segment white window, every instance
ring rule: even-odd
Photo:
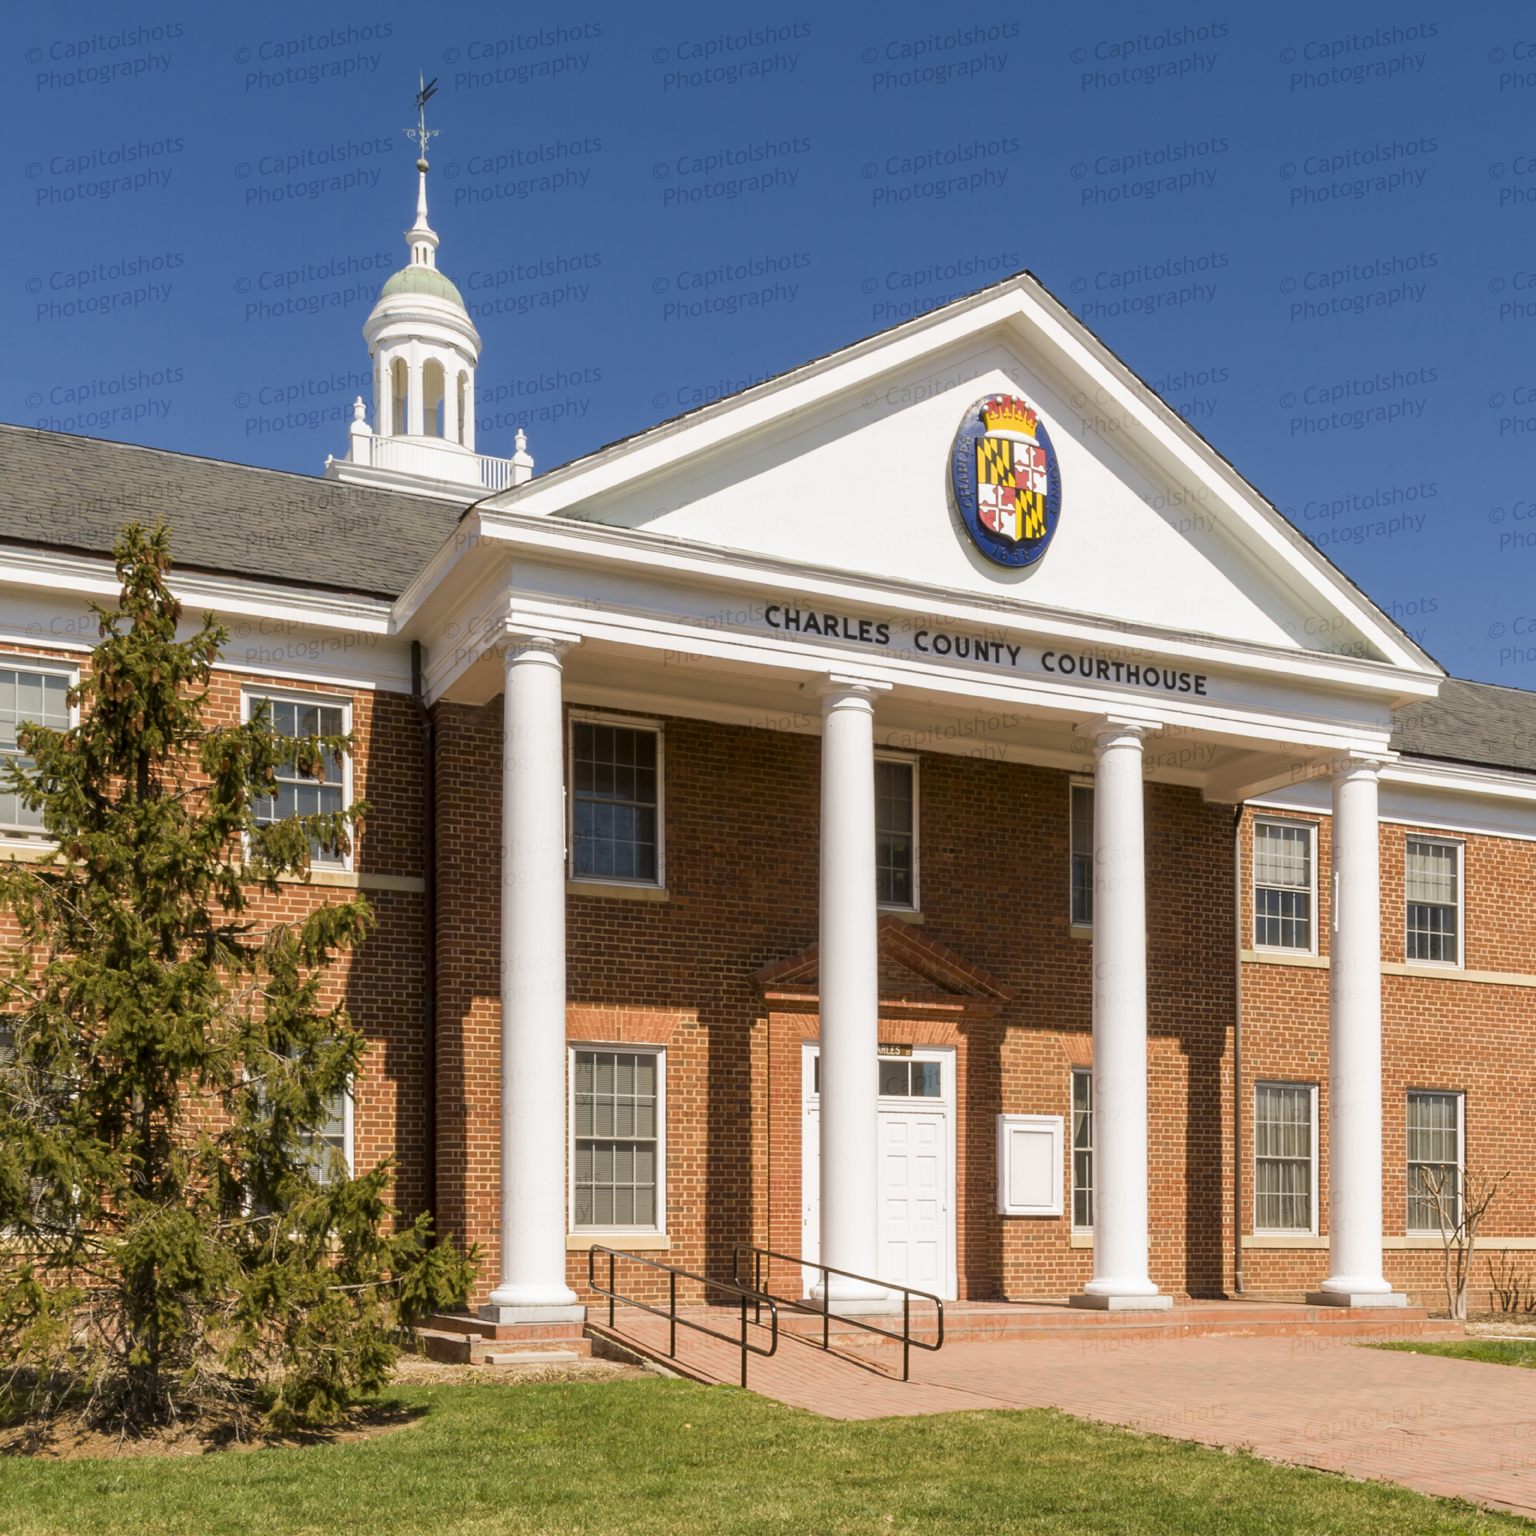
[[[1463,1171],[1464,1097],[1458,1092],[1411,1090],[1407,1096],[1407,1231],[1441,1233],[1441,1209],[1448,1225],[1453,1229],[1459,1222]]]
[[[573,1231],[664,1231],[665,1195],[665,1052],[655,1049],[641,1050],[577,1046],[571,1050],[572,1145],[570,1211]]]
[[[1070,923],[1075,926],[1091,926],[1093,911],[1094,787],[1086,783],[1072,783],[1070,787]]]
[[[301,1133],[299,1138],[321,1183],[330,1182],[335,1153],[339,1155],[349,1176],[353,1169],[353,1099],[350,1090],[342,1089],[332,1096],[325,1106],[326,1119],[314,1130]]]
[[[1414,962],[1459,966],[1461,962],[1462,901],[1461,844],[1410,836],[1406,842],[1406,960]]]
[[[570,816],[571,877],[578,880],[659,886],[663,884],[662,803],[663,761],[661,728],[620,718],[573,714],[570,721],[570,753],[571,773]]]
[[[1072,1072],[1072,1155],[1073,1229],[1086,1232],[1093,1229],[1093,1086],[1091,1068],[1074,1068]]]
[[[297,816],[330,815],[344,810],[352,801],[352,755],[340,759],[327,752],[322,780],[302,773],[294,762],[277,769],[277,796],[257,796],[253,803],[257,822],[267,824]],[[243,696],[244,719],[252,719],[260,706],[265,706],[274,734],[295,740],[315,736],[344,735],[351,731],[351,704],[343,699],[315,695],[254,692]],[[311,860],[316,868],[350,869],[350,856],[311,840]]]
[[[17,740],[18,727],[25,723],[66,731],[74,722],[65,698],[75,679],[75,675],[15,665],[9,658],[0,658],[5,663],[0,668],[0,754],[28,768],[33,764],[21,754]],[[0,786],[0,828],[13,834],[36,834],[42,830],[42,813],[28,808],[17,795]]]
[[[877,862],[877,903],[883,907],[911,910],[918,909],[917,858],[918,814],[918,765],[910,759],[877,755],[875,762],[876,843]]]
[[[1315,948],[1315,883],[1314,828],[1308,824],[1291,821],[1256,821],[1254,828],[1254,947],[1312,953]]]
[[[1290,1083],[1258,1083],[1255,1090],[1255,1232],[1316,1232],[1316,1094],[1313,1086]]]

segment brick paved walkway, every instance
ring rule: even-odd
[[[851,1419],[996,1408],[1053,1407],[1089,1419],[1217,1445],[1246,1446],[1266,1458],[1399,1483],[1428,1494],[1460,1497],[1536,1517],[1536,1371],[1365,1348],[1329,1337],[1176,1337],[1151,1329],[1131,1336],[948,1343],[938,1355],[914,1352],[911,1383],[901,1383],[899,1351],[882,1350],[870,1364],[828,1354],[802,1340],[783,1335],[776,1357],[749,1359],[750,1389],[829,1417]],[[739,1382],[739,1351],[679,1329],[679,1364],[705,1381]],[[665,1349],[666,1324],[641,1314],[620,1312],[620,1332]]]

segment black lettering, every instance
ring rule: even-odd
[[[1178,678],[1177,673],[1170,669],[1165,668],[1163,672],[1163,685],[1165,690],[1172,691],[1176,690]]]
[[[1194,692],[1199,695],[1205,695],[1206,691],[1206,683],[1207,679],[1206,675],[1196,675],[1194,679]]]
[[[784,612],[784,622],[783,627],[787,630],[799,631],[801,627],[801,615],[798,609],[791,610],[786,608]]]
[[[964,637],[957,637],[954,643],[955,647],[955,654],[962,659],[969,659],[970,655],[970,642],[968,638]]]
[[[858,622],[858,640],[862,643],[871,643],[871,622],[866,619],[860,619]]]
[[[767,607],[765,611],[765,618],[767,623],[772,627],[778,628],[781,627],[772,616],[776,613],[780,611],[779,605],[775,604]]]
[[[837,637],[839,632],[837,616],[833,614],[823,614],[822,619],[822,634],[827,637]]]
[[[1097,680],[1110,680],[1109,663],[1105,660],[1101,659],[1097,661],[1097,671],[1096,676]]]
[[[1159,684],[1159,674],[1157,668],[1149,666],[1144,669],[1143,678],[1143,685],[1150,688],[1156,688]]]
[[[946,634],[935,634],[933,648],[936,653],[947,656],[951,650],[951,640]]]
[[[841,638],[851,641],[855,641],[859,638],[856,633],[850,634],[848,630],[849,621],[845,618],[841,620],[842,625]]]
[[[914,634],[914,644],[918,650],[927,653],[930,648],[923,644],[923,639],[929,632],[925,630],[920,630]]]
[[[810,612],[806,616],[804,623],[804,628],[805,632],[821,634],[822,632],[817,616],[814,612]]]
[[[1179,691],[1187,693],[1191,691],[1191,675],[1186,672],[1179,673]]]
[[[1011,664],[1016,667],[1020,648],[1010,645],[1006,645],[1005,647],[1009,653]],[[1055,653],[1047,653],[1048,656]],[[1048,667],[1047,670],[1054,670]],[[1044,664],[1044,658],[1042,660]]]
[[[1121,682],[1122,663],[1118,662],[1111,663],[1114,673],[1114,679],[1116,683]]]
[[[1141,668],[1137,665],[1126,664],[1126,683],[1139,686],[1141,678]]]
[[[888,623],[881,622],[875,626],[876,634],[876,643],[883,645],[889,645],[889,627]]]
[[[1065,675],[1073,675],[1076,670],[1076,660],[1072,655],[1063,654],[1059,661],[1059,672]]]

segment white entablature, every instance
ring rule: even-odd
[[[426,184],[428,161],[420,159],[417,221],[404,235],[411,255],[408,265],[388,278],[363,328],[374,367],[375,425],[370,428],[361,396],[355,403],[347,458],[326,460],[326,478],[380,488],[407,490],[459,502],[525,483],[534,469],[523,432],[517,434],[517,453],[509,460],[475,452],[475,378],[482,342],[457,288],[435,265],[439,238],[428,222]]]

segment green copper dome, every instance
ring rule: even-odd
[[[434,268],[412,265],[394,273],[385,283],[379,295],[380,300],[399,294],[427,294],[444,300],[464,310],[464,302],[456,286],[445,276]]]

